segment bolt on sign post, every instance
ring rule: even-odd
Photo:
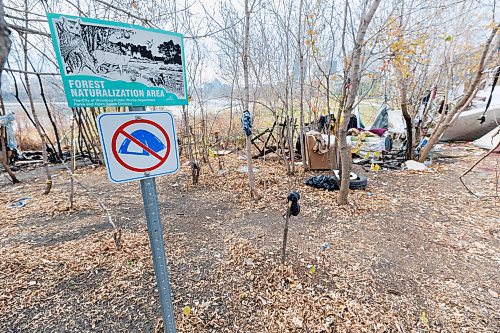
[[[175,173],[179,168],[179,157],[173,116],[168,111],[146,111],[146,106],[161,106],[188,105],[188,100],[183,38],[180,34],[123,23],[49,13],[47,17],[69,107],[91,107],[128,106],[130,113],[102,113],[96,119],[106,161],[108,176],[112,182],[119,183],[140,180],[142,194],[165,332],[176,333],[172,297],[166,260],[155,177]]]

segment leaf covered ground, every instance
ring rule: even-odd
[[[500,267],[499,202],[495,195],[496,154],[483,163],[465,180],[479,197],[468,194],[457,178],[483,152],[468,145],[446,145],[442,157],[429,172],[389,171],[368,174],[368,190],[352,192],[347,208],[335,205],[336,193],[305,187],[303,180],[314,173],[304,173],[299,169],[294,176],[286,176],[285,169],[274,159],[256,161],[258,190],[263,197],[257,204],[251,200],[246,185],[246,175],[237,171],[245,163],[235,152],[224,159],[224,173],[213,172],[205,165],[198,186],[191,186],[189,167],[185,164],[177,175],[158,178],[159,199],[174,297],[177,332],[500,332]],[[117,225],[123,229],[121,250],[116,250],[112,235],[112,228],[97,203],[82,189],[77,187],[75,210],[68,210],[69,182],[65,171],[57,170],[52,193],[46,197],[42,193],[45,185],[41,168],[20,173],[23,183],[17,186],[1,181],[0,215],[0,332],[161,332],[161,321],[144,215],[138,182],[116,185],[108,182],[104,168],[89,168],[78,170],[78,178],[105,201]],[[286,265],[279,264],[287,193],[297,189],[301,194],[301,214],[291,220]],[[9,209],[5,205],[21,197],[31,197],[25,208]]]

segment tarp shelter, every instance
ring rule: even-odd
[[[380,107],[375,117],[374,122],[366,129],[387,129],[391,133],[398,134],[402,134],[406,133],[406,127],[405,122],[403,118],[401,110],[391,110],[387,104],[383,103]]]
[[[387,104],[382,104],[377,114],[373,123],[372,124],[369,128],[370,129],[388,129],[389,127],[388,106]]]

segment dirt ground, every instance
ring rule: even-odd
[[[177,175],[158,178],[159,200],[174,300],[177,332],[500,332],[500,201],[495,196],[497,154],[483,163],[465,180],[479,197],[467,193],[457,177],[484,152],[469,145],[445,145],[436,164],[427,172],[387,171],[366,174],[369,180],[368,190],[351,192],[349,207],[340,207],[335,204],[336,193],[306,187],[302,181],[312,174],[298,171],[295,176],[285,176],[284,167],[273,160],[256,162],[258,188],[263,197],[258,203],[251,202],[246,185],[246,175],[237,171],[245,162],[235,152],[224,160],[224,173],[213,172],[205,165],[198,187],[190,184],[189,166],[184,165]],[[77,178],[92,190],[110,208],[114,221],[122,230],[122,249],[116,249],[112,236],[113,230],[100,206],[85,190],[77,186],[75,210],[68,210],[69,180],[63,169],[55,167],[54,189],[47,197],[41,193],[45,185],[41,168],[18,172],[23,184],[11,186],[3,176],[0,181],[0,332],[161,332],[161,318],[140,191],[139,182],[116,185],[109,182],[103,168],[81,168]],[[287,195],[290,190],[300,191],[301,214],[291,220],[285,267],[279,263]],[[24,208],[8,209],[7,204],[22,197],[31,197]]]

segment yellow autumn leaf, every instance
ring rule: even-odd
[[[183,309],[183,313],[185,316],[189,316],[191,312],[191,310],[190,306],[185,306]]]
[[[310,272],[314,274],[316,272],[316,268],[315,265],[311,266],[310,271]]]
[[[425,310],[422,310],[421,314],[421,318],[420,318],[422,323],[426,326],[427,326],[428,328],[429,324],[426,314]]]
[[[497,25],[496,22],[492,21],[490,23],[485,26],[485,28],[490,29],[494,29],[496,26]]]

